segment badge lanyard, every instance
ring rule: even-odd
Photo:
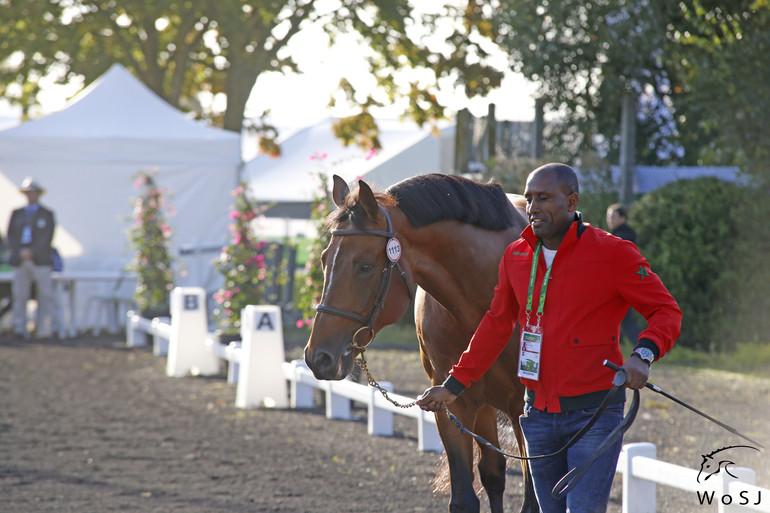
[[[547,270],[542,283],[537,312],[537,322],[535,326],[531,325],[530,321],[539,257],[543,243],[539,241],[533,254],[526,309],[526,328],[522,329],[519,352],[518,376],[524,378],[532,380],[539,380],[539,375],[543,337],[540,324],[544,309],[548,283],[550,276],[550,266]]]
[[[539,297],[539,302],[537,310],[537,322],[536,326],[532,327],[530,321],[530,317],[532,309],[534,290],[540,253],[542,248],[542,241],[539,240],[533,255],[531,269],[528,292],[526,310],[526,315],[527,327],[532,329],[537,333],[541,332],[540,321],[543,314],[548,284],[550,277],[551,267],[548,268],[544,277]]]

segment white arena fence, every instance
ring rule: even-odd
[[[394,414],[416,419],[418,428],[418,448],[422,451],[443,451],[434,415],[415,407],[405,409],[397,407],[386,400],[377,389],[348,380],[336,381],[318,381],[302,360],[285,361],[281,312],[279,307],[270,305],[248,306],[242,312],[241,341],[226,345],[220,344],[216,335],[208,332],[205,291],[197,287],[176,287],[171,294],[171,318],[144,319],[135,312],[129,312],[126,327],[128,347],[147,345],[148,334],[152,340],[154,355],[167,356],[167,375],[174,377],[193,375],[216,375],[220,373],[220,361],[227,361],[227,381],[236,385],[236,407],[312,408],[315,404],[315,389],[324,393],[326,416],[331,419],[352,419],[352,403],[363,403],[367,408],[368,434],[382,436],[394,436]],[[391,398],[400,403],[412,402],[412,398],[390,393]],[[391,393],[394,386],[389,383],[380,384]]]
[[[656,460],[656,445],[649,443],[634,443],[624,445],[619,458],[616,471],[623,475],[622,500],[622,513],[654,513],[656,509],[656,485],[660,484],[693,493],[692,511],[716,511],[720,513],[743,513],[751,511],[770,513],[770,490],[755,486],[756,475],[753,470],[741,467],[730,467],[730,471],[736,478],[724,471],[714,475],[707,481],[698,483],[698,475],[699,471]]]
[[[144,319],[133,312],[128,312],[127,346],[144,346],[148,335],[152,336],[154,354],[167,357],[167,376],[218,375],[222,359],[228,363],[227,381],[236,385],[236,406],[240,408],[260,407],[297,408],[312,408],[315,404],[315,389],[325,393],[326,417],[332,419],[352,419],[351,408],[353,401],[367,406],[367,430],[370,435],[393,436],[393,415],[397,414],[416,419],[418,423],[418,448],[423,451],[443,451],[434,416],[415,407],[404,409],[391,404],[375,388],[350,381],[318,381],[302,360],[285,361],[280,307],[274,306],[249,306],[242,311],[241,341],[226,345],[220,344],[216,335],[208,332],[204,289],[194,287],[177,287],[171,293],[171,318]],[[770,490],[755,486],[755,472],[749,468],[731,467],[730,471],[737,479],[722,471],[707,483],[697,483],[698,471],[657,460],[655,445],[648,443],[624,444],[616,469],[623,477],[622,513],[655,513],[656,485],[664,485],[693,493],[693,507],[698,511],[715,511],[719,513],[770,512]],[[412,398],[390,393],[391,398],[400,403],[411,402]],[[382,382],[382,386],[391,393],[392,383]]]

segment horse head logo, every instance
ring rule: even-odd
[[[738,448],[749,448],[758,451],[760,450],[756,447],[745,445],[738,445],[734,446],[728,446],[720,448],[706,455],[702,455],[703,459],[699,473],[697,477],[697,482],[700,483],[700,477],[705,473],[704,482],[713,475],[720,473],[722,469],[729,475],[737,479],[737,477],[729,471],[728,465],[735,465],[735,462],[728,459],[723,455],[715,457],[715,455],[719,454],[729,449]]]

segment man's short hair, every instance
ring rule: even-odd
[[[565,164],[559,163],[551,163],[540,166],[532,172],[547,171],[552,172],[556,175],[557,179],[562,186],[564,186],[568,195],[574,193],[579,194],[579,185],[577,175],[573,168]]]

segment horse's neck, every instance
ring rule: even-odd
[[[455,222],[442,222],[413,231],[407,241],[409,245],[405,249],[405,257],[409,260],[415,282],[452,314],[468,330],[472,332],[489,306],[497,280],[499,263],[505,249],[520,233],[520,228],[512,228],[502,232],[492,232]]]

